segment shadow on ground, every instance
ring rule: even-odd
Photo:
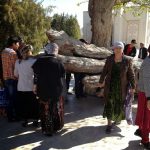
[[[137,141],[130,141],[128,147],[124,149],[121,150],[144,150],[143,146],[140,145],[140,140],[135,140]]]
[[[82,99],[77,99],[72,95],[73,96],[69,96],[69,100],[65,105],[65,122],[66,126],[64,128],[61,132],[57,133],[51,137],[47,137],[43,135],[42,134],[40,128],[34,129],[36,128],[29,127],[25,128],[21,127],[20,123],[9,123],[4,119],[0,119],[1,124],[0,125],[0,147],[4,148],[2,150],[19,149],[27,149],[26,145],[30,145],[32,148],[29,147],[28,149],[37,150],[47,150],[51,148],[58,149],[68,149],[77,146],[90,143],[96,142],[101,140],[105,138],[106,137],[116,137],[123,138],[123,136],[118,132],[121,132],[120,128],[116,126],[114,131],[109,135],[105,134],[105,130],[106,126],[102,125],[104,124],[97,123],[101,125],[95,127],[95,124],[88,126],[81,125],[76,121],[80,121],[85,123],[83,119],[102,115],[103,109],[103,100],[98,98],[90,97],[89,97]],[[133,147],[138,144],[136,142],[132,141],[129,143],[129,147],[124,150],[134,150]],[[76,124],[76,128],[71,127],[70,123]],[[138,150],[137,147],[136,150]],[[99,117],[98,120],[99,122]]]
[[[60,149],[68,149],[73,147],[76,146],[84,144],[91,143],[98,141],[106,137],[106,136],[109,137],[116,136],[122,138],[123,136],[118,133],[118,132],[122,131],[117,127],[115,128],[115,132],[109,135],[107,135],[103,132],[105,132],[105,126],[100,126],[96,127],[92,126],[88,126],[86,127],[82,127],[75,130],[74,131],[66,132],[68,130],[63,130],[59,133],[57,133],[51,137],[46,137],[42,135],[40,130],[38,130],[34,132],[34,130],[29,130],[25,131],[24,129],[24,132],[32,132],[22,135],[18,135],[19,131],[15,132],[11,132],[13,133],[12,135],[17,135],[13,137],[6,137],[2,139],[1,139],[0,143],[3,145],[3,149],[6,150],[14,149],[18,147],[18,148],[25,145],[30,144],[34,147],[34,142],[35,143],[39,142],[40,144],[35,146],[36,147],[32,149],[35,150],[46,150],[51,148]]]

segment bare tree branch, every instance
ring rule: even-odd
[[[87,3],[89,1],[87,0],[77,3],[78,6],[84,3]]]

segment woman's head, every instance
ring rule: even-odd
[[[32,45],[25,45],[20,51],[20,53],[23,59],[28,59],[28,57],[32,55],[33,48]]]
[[[118,41],[114,43],[113,46],[114,54],[116,55],[120,55],[118,54],[122,55],[124,48],[124,44],[121,42]]]
[[[58,50],[59,48],[57,44],[55,43],[48,43],[45,47],[44,49],[46,54],[51,55],[55,55],[55,57],[58,53]]]

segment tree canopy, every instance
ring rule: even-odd
[[[47,40],[47,38],[45,34],[45,31],[50,28],[50,17],[47,16],[47,10],[43,8],[41,4],[34,0],[3,0],[1,1],[0,2],[0,44],[1,48],[2,46],[8,37],[8,36],[13,35],[21,36],[24,40],[25,42],[33,45],[35,50],[34,52],[36,53],[37,52],[43,47],[43,45]]]
[[[53,18],[52,16],[51,27],[54,29],[58,31],[64,30],[68,35],[76,39],[79,39],[81,35],[80,31],[80,27],[77,20],[76,16],[69,15],[67,14],[68,15],[63,14],[59,15],[60,14],[54,14]]]

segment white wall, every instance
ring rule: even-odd
[[[146,44],[146,38],[147,28],[146,24],[147,20],[147,13],[143,13],[141,16],[136,17],[131,14],[133,13],[127,12],[129,13],[123,13],[122,12],[117,15],[118,16],[114,16],[114,32],[113,39],[114,41],[118,40],[122,40],[123,42],[130,43],[130,41],[135,38],[138,44],[137,45],[139,48],[139,43],[142,42]]]
[[[90,18],[87,11],[84,11],[83,14],[83,38],[89,42],[91,41],[92,32],[91,31],[91,25]]]

